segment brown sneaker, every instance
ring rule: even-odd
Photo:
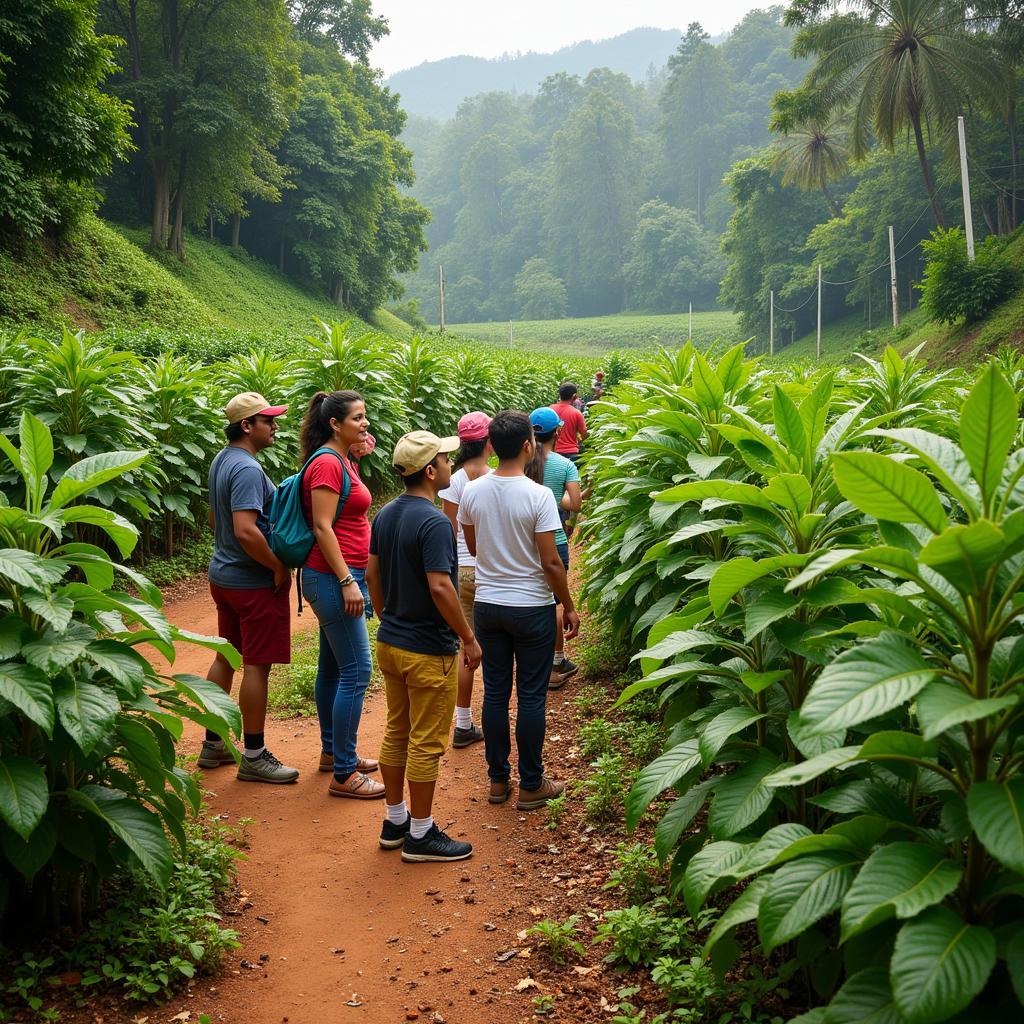
[[[516,807],[520,810],[532,810],[541,808],[547,805],[548,801],[561,795],[565,789],[565,783],[550,779],[544,776],[539,787],[535,790],[525,790],[520,786]]]
[[[379,769],[379,763],[376,759],[362,758],[358,758],[356,768],[357,771],[365,773],[374,772]],[[318,770],[321,772],[333,772],[334,768],[333,753],[322,752],[320,756]]]
[[[328,791],[330,796],[358,799],[373,799],[385,797],[385,786],[356,770],[343,783],[339,783],[336,777],[331,780]]]
[[[508,781],[500,782],[495,782],[491,781],[488,799],[491,804],[501,804],[508,800],[511,793],[511,785]]]

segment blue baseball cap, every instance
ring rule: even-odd
[[[544,434],[550,433],[558,427],[562,426],[563,422],[555,411],[549,407],[541,407],[534,410],[530,415],[530,420],[535,433]]]

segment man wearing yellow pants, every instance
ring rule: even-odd
[[[385,681],[388,717],[379,760],[385,792],[387,816],[378,842],[383,849],[401,848],[404,862],[464,860],[472,854],[472,845],[451,838],[433,822],[432,805],[440,758],[446,749],[456,697],[458,661],[475,670],[482,654],[459,601],[455,537],[449,520],[435,504],[438,492],[448,486],[452,471],[447,454],[460,446],[458,437],[440,438],[427,431],[415,431],[400,438],[391,458],[406,491],[381,509],[372,525],[366,580],[374,607],[380,613],[377,648],[378,665]],[[409,806],[404,800],[406,780],[409,788]]]

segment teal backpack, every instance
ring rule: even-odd
[[[270,525],[269,546],[284,565],[290,568],[301,568],[307,560],[315,540],[314,534],[304,515],[301,498],[303,477],[313,459],[324,453],[330,453],[336,456],[342,464],[342,490],[334,519],[335,523],[352,488],[348,470],[341,455],[332,448],[322,447],[313,453],[299,472],[283,480],[272,497],[266,514]]]

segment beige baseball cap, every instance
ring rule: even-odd
[[[457,435],[441,438],[429,431],[419,430],[404,434],[395,445],[392,458],[392,464],[402,476],[407,476],[425,467],[440,453],[449,453],[460,448],[461,443]]]
[[[229,425],[257,415],[263,415],[273,417],[281,415],[288,410],[288,405],[272,406],[261,394],[254,392],[246,392],[235,396],[228,402],[225,408],[225,412]]]

